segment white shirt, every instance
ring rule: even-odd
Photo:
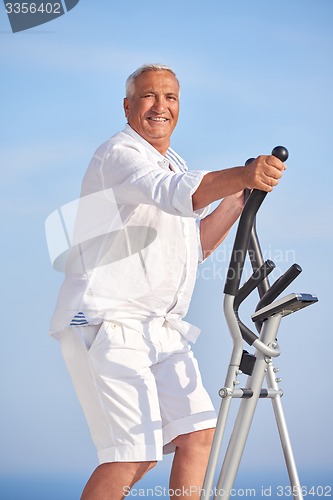
[[[164,157],[127,124],[125,128],[99,147],[91,161],[83,180],[80,200],[73,232],[72,245],[66,264],[66,273],[51,324],[50,333],[56,337],[77,317],[81,323],[97,324],[104,320],[120,322],[144,332],[151,328],[157,328],[167,321],[188,339],[194,342],[200,330],[182,319],[187,313],[195,282],[197,266],[201,256],[198,219],[207,213],[207,208],[194,213],[192,205],[192,196],[207,171],[188,171],[184,160],[170,148]]]

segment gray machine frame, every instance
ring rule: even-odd
[[[271,286],[267,277],[276,265],[270,260],[264,262],[256,229],[256,215],[267,193],[255,189],[248,197],[238,227],[224,290],[224,314],[233,342],[233,347],[224,386],[219,392],[222,399],[207,469],[200,500],[207,500],[212,497],[217,500],[228,500],[231,494],[251,426],[257,403],[260,398],[269,398],[272,403],[293,496],[299,500],[304,499],[281,401],[283,393],[279,386],[280,379],[276,376],[277,369],[273,366],[273,359],[279,356],[281,352],[277,340],[278,329],[282,318],[318,301],[316,295],[291,293],[281,299],[275,300],[299,274],[303,270],[295,263]],[[225,432],[231,401],[235,398],[241,399],[236,419],[231,434],[221,470],[215,487],[215,480],[222,443]],[[238,310],[241,303],[254,289],[258,289],[260,299],[252,318],[258,332],[258,335],[246,326],[239,317]],[[240,287],[241,277],[247,253],[251,262],[253,270],[252,276]],[[289,155],[284,147],[277,147],[271,153],[284,161]],[[248,376],[245,388],[238,388],[238,377],[239,373],[244,373]],[[244,348],[244,341],[255,349],[250,355]],[[262,388],[265,381],[266,388]]]

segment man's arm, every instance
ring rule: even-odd
[[[283,171],[286,167],[279,159],[273,156],[260,156],[245,167],[235,167],[228,169],[206,173],[197,189],[192,196],[193,209],[197,210],[206,206],[212,202],[244,190],[245,189],[259,189],[268,192],[272,191],[273,187],[277,185]]]
[[[203,258],[206,259],[222,242],[226,237],[230,229],[241,214],[244,204],[244,191],[228,196],[222,200],[222,201],[214,211],[206,217],[200,221],[200,236]]]

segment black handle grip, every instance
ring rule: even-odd
[[[285,273],[280,276],[260,300],[257,305],[256,310],[257,311],[271,303],[295,280],[302,271],[302,268],[296,263],[289,267],[289,268]]]
[[[262,190],[253,190],[246,203],[241,216],[236,234],[225,285],[224,289],[224,293],[229,295],[236,296],[238,290],[243,269],[251,231],[255,217],[267,193]],[[286,161],[288,157],[288,152],[286,148],[282,146],[276,146],[271,153],[282,161]],[[249,164],[254,159],[250,158],[245,164]]]
[[[255,271],[253,273],[250,278],[246,281],[238,291],[234,301],[234,310],[237,311],[240,305],[250,294],[254,289],[258,287],[261,282],[274,270],[275,266],[274,262],[268,259]]]
[[[286,288],[295,280],[302,271],[302,269],[299,265],[295,263],[283,274],[282,274],[263,296],[259,301],[257,305],[256,310],[257,311],[262,308],[273,302]],[[255,323],[258,333],[261,330],[262,320]]]
[[[271,154],[279,159],[283,162],[284,162],[288,159],[289,155],[288,150],[283,146],[276,146],[272,151],[272,153]]]

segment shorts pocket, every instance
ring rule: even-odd
[[[117,332],[121,331],[121,326],[109,321],[105,321],[99,325],[96,325],[96,330],[94,338],[90,340],[90,345],[87,345],[88,352],[97,349],[107,341],[108,343]]]

